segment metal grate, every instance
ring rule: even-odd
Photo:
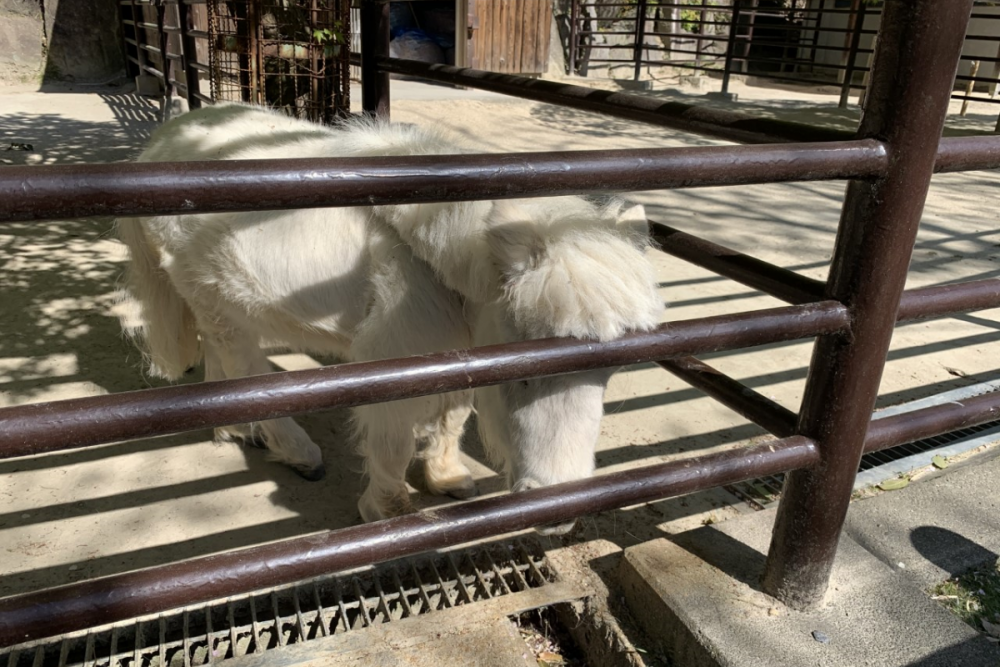
[[[350,575],[330,576],[283,587],[56,638],[29,643],[0,651],[0,667],[192,667],[356,630],[544,586],[557,580],[542,553],[521,541],[437,555],[423,559],[392,562]]]
[[[859,466],[859,473],[880,468],[909,457],[936,451],[963,441],[972,440],[975,436],[1000,429],[1000,420],[963,429],[864,455]],[[724,487],[729,491],[756,509],[763,509],[779,499],[784,479],[784,474],[780,474],[755,479]],[[883,480],[895,476],[896,471],[888,471]],[[1000,433],[994,437],[1000,440]]]

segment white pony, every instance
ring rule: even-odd
[[[663,309],[652,267],[642,252],[649,239],[641,206],[624,210],[620,201],[600,206],[576,196],[543,199],[165,216],[118,220],[118,230],[132,257],[126,281],[142,315],[138,331],[152,374],[173,380],[204,358],[206,381],[269,373],[262,341],[355,361],[390,358],[542,337],[571,336],[607,341],[631,330],[648,330],[658,324]],[[491,458],[503,466],[515,491],[591,476],[605,387],[611,371],[594,371],[475,390],[480,435]],[[433,131],[406,125],[356,121],[326,128],[248,105],[226,104],[186,113],[158,128],[140,162],[298,157],[356,157],[467,153]],[[411,511],[404,474],[415,455],[423,459],[428,490],[465,499],[475,493],[473,479],[459,457],[460,438],[474,402],[472,390],[360,407],[354,412],[369,482],[358,504],[363,520],[370,521]],[[320,449],[291,418],[218,428],[217,435],[244,439],[261,436],[273,456],[313,480],[324,474]]]

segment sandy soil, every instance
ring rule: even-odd
[[[209,432],[196,432],[0,462],[0,596],[7,595],[355,523],[360,463],[352,451],[343,410],[310,415],[301,422],[324,449],[330,475],[319,483],[305,482],[284,467],[266,462],[262,451],[211,442]],[[157,387],[140,369],[138,355],[121,336],[115,299],[124,256],[105,219],[3,225],[0,236],[0,406]],[[839,213],[843,183],[799,183],[635,194],[651,217],[820,279],[825,276]],[[719,142],[540,104],[405,83],[395,84],[394,119],[444,126],[488,151],[556,150],[699,145]],[[124,160],[134,156],[155,125],[155,109],[147,102],[117,89],[91,89],[52,93],[10,91],[0,97],[0,169],[5,164],[64,164]],[[652,365],[619,372],[610,386],[597,460],[602,472],[731,447],[763,432]],[[996,171],[937,176],[927,206],[909,281],[911,287],[999,275],[1000,245],[995,198],[1000,177]],[[901,326],[896,334],[882,386],[882,406],[997,377],[1000,337],[998,311]],[[747,511],[728,492],[719,490],[586,518],[573,536],[546,542],[553,549],[577,543],[574,558],[603,572],[620,547]],[[776,301],[668,257],[657,255],[662,291],[672,320],[779,305]],[[802,342],[708,356],[711,363],[795,410],[799,403],[811,346]],[[835,96],[753,87],[737,84],[742,109],[847,127],[856,121],[858,112],[837,110]],[[969,116],[949,119],[951,132],[994,128],[998,106],[975,104]],[[498,491],[500,484],[470,432],[467,457],[485,493]],[[278,369],[302,368],[320,363],[304,355],[276,353],[271,360]],[[699,91],[656,93],[701,102]],[[33,151],[3,151],[10,142],[32,143]],[[419,505],[436,502],[421,494]]]

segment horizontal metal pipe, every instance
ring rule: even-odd
[[[950,402],[935,406],[901,413],[892,416],[871,420],[863,449],[866,453],[900,445],[993,421],[1000,420],[1000,391],[964,399],[960,402]]]
[[[779,441],[600,476],[591,479],[455,505],[393,519],[59,587],[0,600],[0,646],[6,646],[282,584],[540,525],[561,522],[584,515],[815,465],[819,453],[810,440],[795,435]],[[872,421],[864,451],[873,451],[1000,418],[1000,392]]]
[[[701,238],[691,235],[658,222],[651,222],[651,234],[654,241],[667,253],[790,303],[804,303],[822,300],[825,287],[823,283]]]
[[[552,196],[592,191],[611,192],[791,181],[864,178],[880,174],[888,163],[884,147],[876,140],[813,144],[758,146],[721,146],[535,153],[442,155],[156,163],[127,163],[8,167],[0,171],[0,222],[43,220],[95,216],[123,216],[358,206]]]
[[[21,595],[0,600],[0,647],[28,641],[308,578],[540,525],[565,521],[583,515],[815,465],[819,455],[812,441],[796,436],[775,442],[600,476],[592,479],[454,505],[386,521],[319,534]],[[1000,418],[1000,392],[964,400],[963,404],[946,404],[874,421],[869,429],[864,451],[873,451]]]
[[[674,359],[657,361],[661,367],[778,437],[786,437],[795,433],[797,414],[692,356]],[[964,403],[978,406],[985,411],[962,415],[947,407],[946,417],[933,412],[916,411],[895,417],[873,421],[865,451],[888,447],[1000,418],[1000,414],[989,407],[991,399],[1000,405],[1000,393],[992,398],[979,398]],[[1000,306],[1000,279],[985,279],[957,284],[922,288],[904,292],[898,315],[898,321],[910,321],[967,311]]]
[[[793,435],[796,427],[797,415],[790,410],[692,356],[668,360],[661,360],[656,363],[695,388],[700,390],[729,408],[778,437],[787,437]]]
[[[547,375],[628,364],[800,338],[841,329],[846,324],[846,311],[830,301],[816,304],[671,323],[652,333],[633,334],[606,344],[573,340],[535,341],[394,360],[348,364],[313,370],[276,373],[265,376],[0,408],[0,458],[15,457],[127,439],[305,413],[314,410],[392,400]],[[960,284],[917,289],[905,293],[898,318],[903,321],[1000,305],[1000,280],[990,279]],[[704,340],[710,330],[719,337]]]
[[[943,316],[957,313],[992,308],[1000,306],[1000,279],[990,279],[981,280],[937,286],[913,289],[904,292],[901,299],[897,317],[898,322],[911,321]]]
[[[609,91],[512,75],[390,58],[379,62],[388,71],[578,109],[748,144],[790,142],[846,141],[855,138],[853,132],[753,116],[739,112],[661,100],[654,97]],[[946,137],[941,139],[935,171],[939,173],[1000,168],[1000,135],[989,134],[966,137]]]
[[[693,105],[646,96],[594,89],[586,87],[519,76],[394,58],[384,58],[379,61],[380,67],[389,72],[494,92],[511,96],[633,120],[742,143],[759,143],[843,141],[853,139],[854,133],[775,119],[755,117],[728,110]]]
[[[262,589],[542,525],[564,522],[584,515],[688,493],[813,465],[819,459],[818,451],[810,440],[796,436],[785,440],[614,473],[563,484],[457,504],[386,520],[83,582],[0,600],[0,647]]]
[[[818,301],[824,298],[825,286],[823,282],[809,278],[705,239],[692,235],[651,220],[651,235],[662,251],[789,303],[798,304]],[[1000,279],[989,279],[912,289],[904,292],[901,299],[897,321],[902,322],[939,317],[961,312],[1000,307]]]
[[[795,434],[797,417],[795,413],[694,357],[682,357],[656,362],[663,368],[779,438]],[[978,281],[916,289],[903,293],[897,321],[910,321],[967,311],[1000,306],[1000,279],[986,279]],[[953,417],[953,421],[942,421],[940,426],[932,426],[939,421],[937,417],[922,416],[917,412],[891,419],[874,421],[869,436],[868,451],[928,437],[974,424],[963,419],[973,419],[976,424],[991,420],[995,413],[987,411],[983,416]],[[759,262],[753,258],[653,222],[654,236],[658,241],[669,231],[677,233],[672,238],[679,247],[690,243],[695,256],[689,259],[682,253],[671,253],[703,266],[698,253],[705,247],[708,256],[738,257]],[[786,294],[770,290],[769,271],[783,269],[761,262],[766,270],[759,273],[755,270],[733,276],[730,266],[708,266],[715,272],[732,277],[742,283],[769,292],[774,296],[801,303],[808,296],[803,292],[791,291]]]
[[[338,365],[316,369],[274,373],[260,376],[0,408],[0,458],[29,455],[132,438],[171,433],[307,413],[318,410],[389,401],[537,377],[658,360],[706,352],[755,346],[773,342],[793,340],[844,330],[848,321],[846,309],[833,301],[673,322],[650,332],[634,333],[606,343],[573,339],[549,339],[506,344],[413,357]]]
[[[945,137],[940,140],[937,157],[934,169],[935,173],[943,173],[1000,168],[1000,135],[986,135],[955,137]]]

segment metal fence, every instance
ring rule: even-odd
[[[350,0],[120,0],[126,56],[131,74],[149,79],[153,84],[140,87],[140,92],[156,93],[157,87],[165,99],[184,98],[192,109],[214,101],[239,101],[269,106],[294,116],[327,123],[350,112],[349,58],[352,42]]]
[[[134,76],[150,77],[168,98],[172,96],[186,98],[191,108],[198,108],[203,102],[212,103],[212,97],[204,92],[209,90],[211,69],[209,63],[209,20],[207,0],[120,0],[124,44],[129,72]]]
[[[754,75],[780,81],[839,86],[842,107],[855,92],[861,100],[868,81],[876,34],[881,23],[882,7],[858,0],[842,4],[833,0],[676,0],[667,3],[656,0],[612,1],[572,0],[569,19],[569,73],[584,75],[595,66],[606,66],[638,81],[643,77],[643,70],[665,67],[719,74],[721,93],[728,93],[731,74]],[[1000,69],[1000,9],[991,2],[977,1],[967,33],[953,99],[994,102]]]
[[[849,180],[829,278],[823,283],[662,225],[652,226],[661,250],[781,299],[784,307],[676,322],[609,342],[550,339],[436,354],[0,409],[0,457],[19,456],[144,436],[299,414],[322,408],[372,403],[595,368],[652,361],[774,433],[776,441],[443,508],[421,513],[42,591],[0,600],[0,646],[212,600],[596,512],[724,485],[767,474],[788,472],[767,561],[764,589],[793,607],[809,606],[824,594],[861,454],[998,418],[1000,393],[870,421],[893,328],[897,322],[1000,306],[1000,280],[994,279],[903,291],[908,265],[932,173],[1000,167],[1000,136],[933,139],[940,136],[972,0],[887,0],[878,48],[890,53],[872,73],[868,108],[858,131],[850,134],[568,85],[388,58],[388,3],[366,0],[361,10],[363,106],[368,113],[389,117],[389,72],[480,88],[743,142],[751,145],[565,153],[338,159],[29,167],[9,167],[0,174],[1,222],[88,216],[341,206],[539,196],[613,189],[630,190],[831,179]],[[799,415],[695,359],[700,353],[817,337]]]

